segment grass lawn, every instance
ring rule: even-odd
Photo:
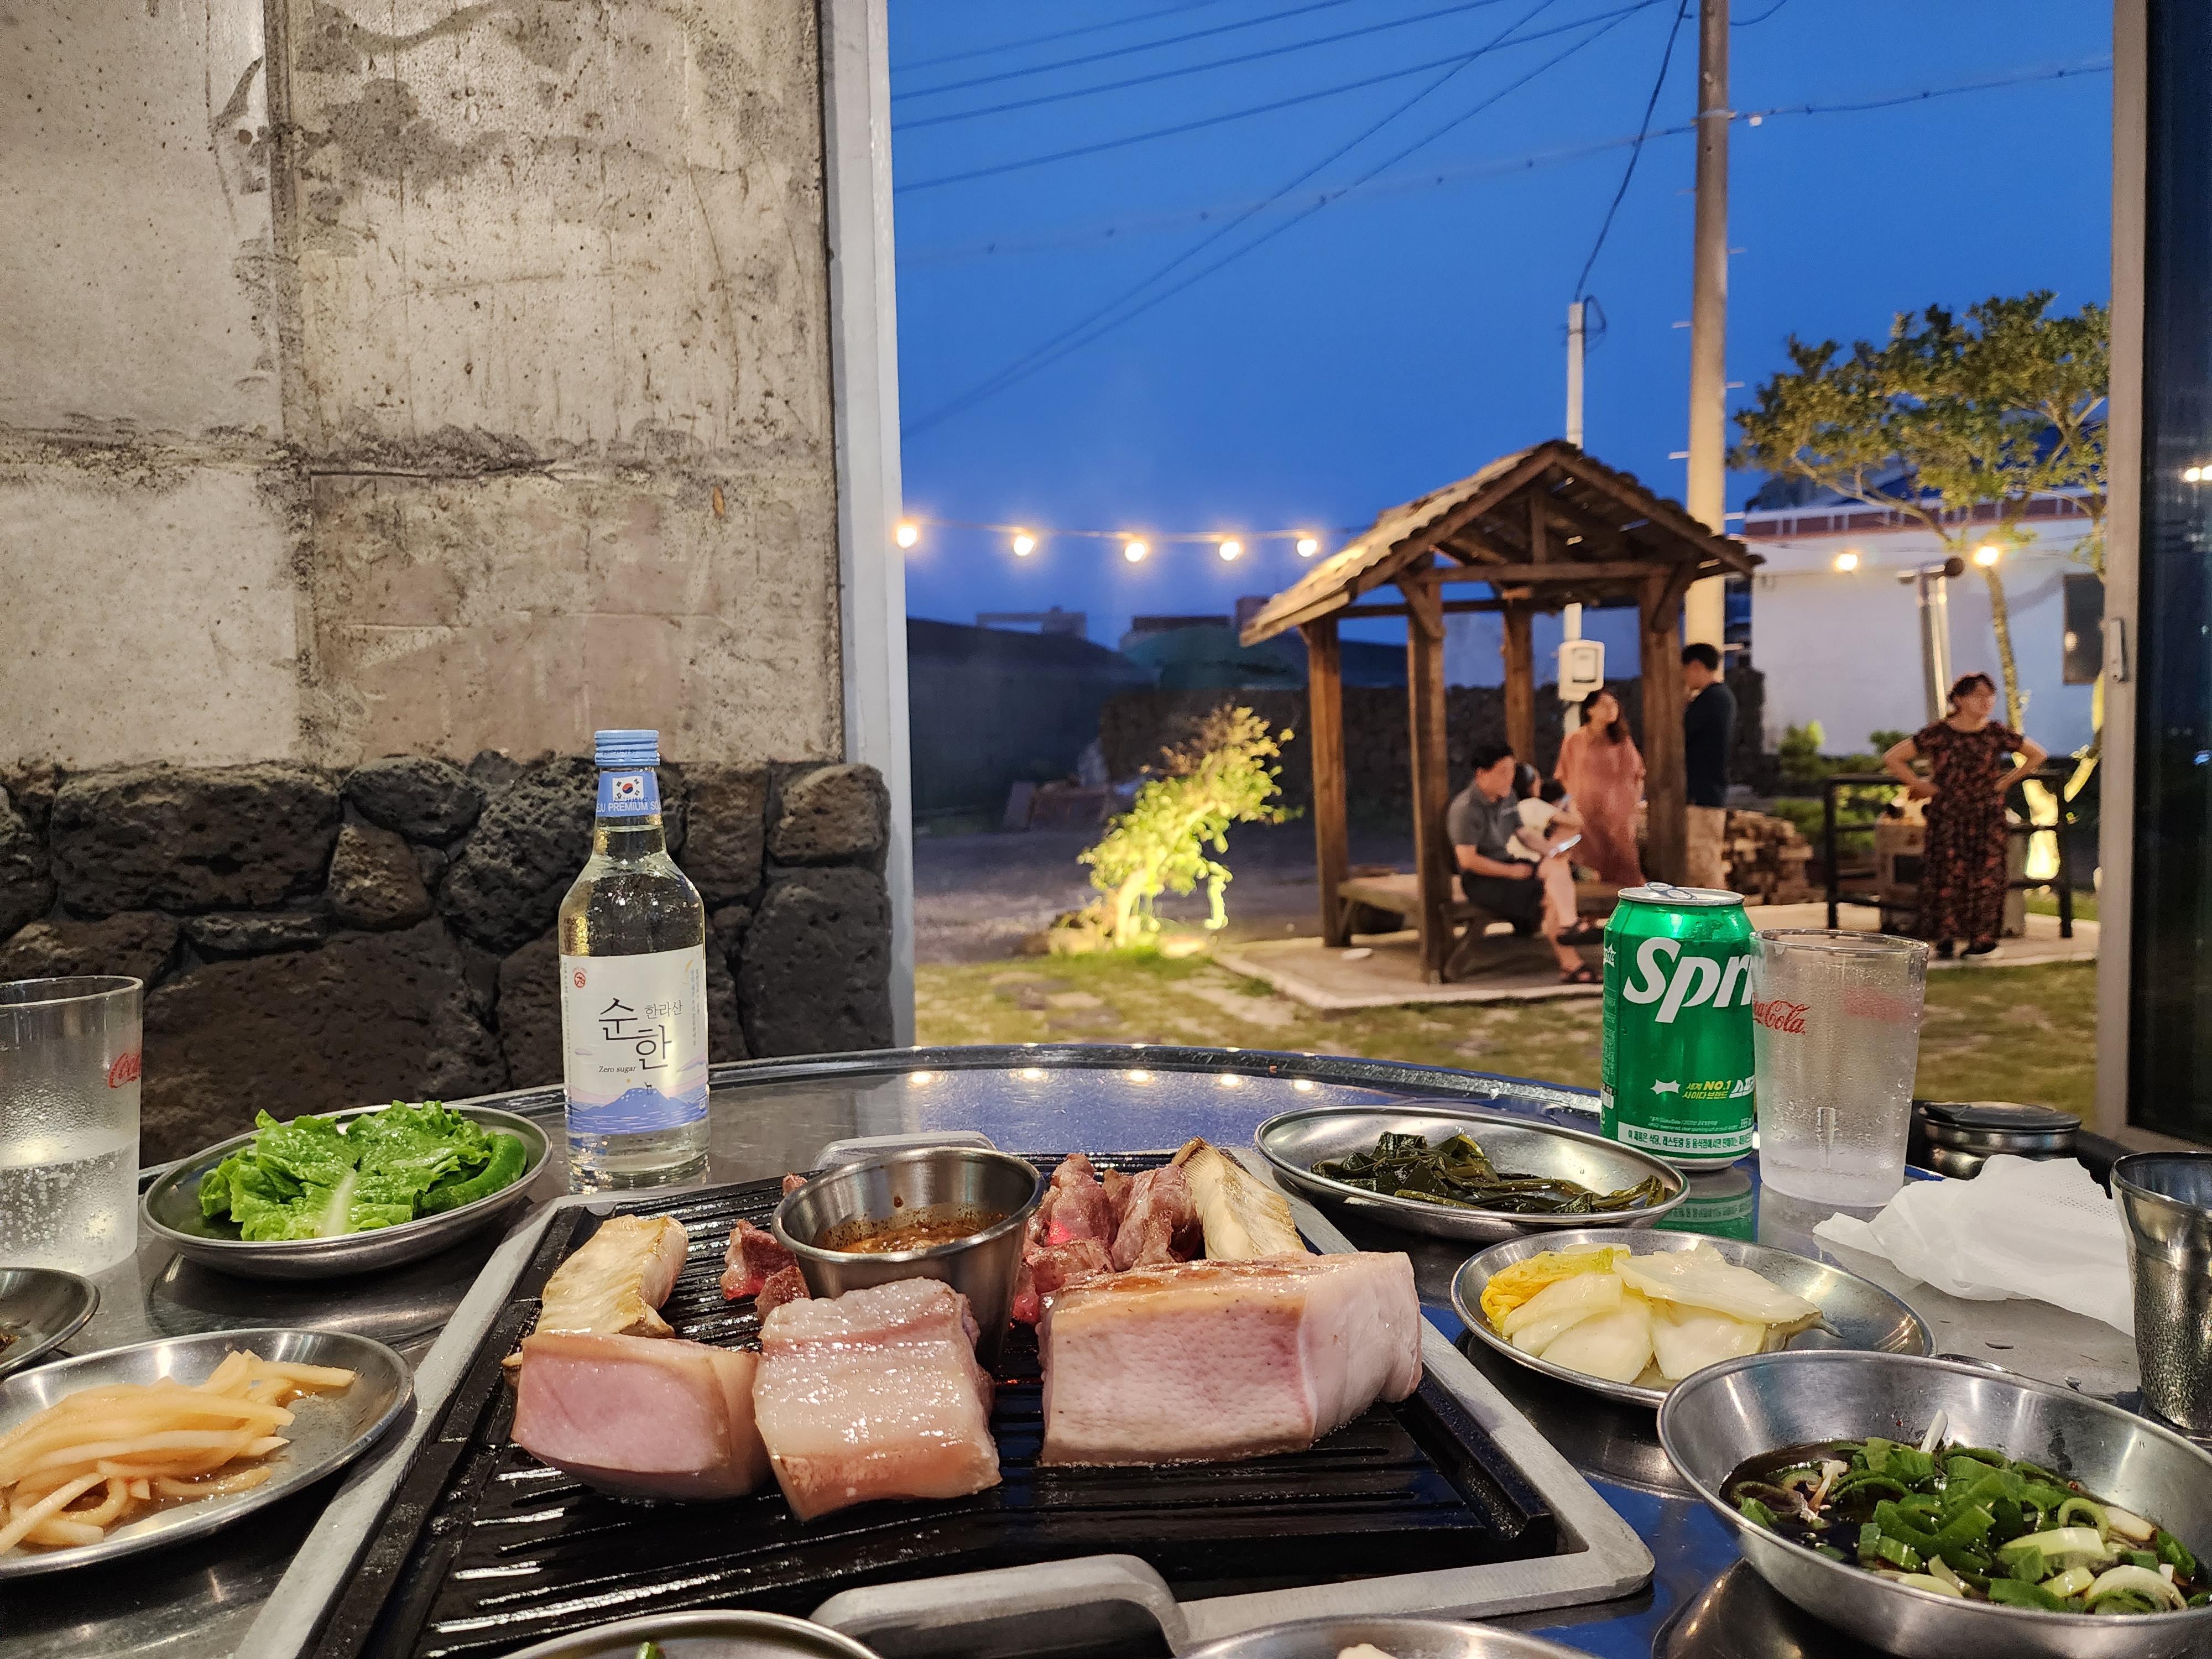
[[[1138,953],[916,968],[917,1041],[925,1044],[1073,1042],[1186,1043],[1385,1058],[1596,1086],[1600,1067],[1600,1006],[1595,997],[1516,1005],[1453,1005],[1322,1013],[1275,994],[1266,983],[1224,970],[1203,957],[1176,960]],[[1930,1099],[2014,1099],[2087,1113],[2094,1092],[2094,965],[2084,963],[2043,966],[1950,969],[1930,974],[1916,1094]]]

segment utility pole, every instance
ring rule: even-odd
[[[1686,501],[1689,514],[1717,535],[1723,531],[1725,514],[1725,344],[1727,297],[1727,205],[1729,113],[1728,84],[1729,0],[1700,0],[1692,305],[1692,312]],[[1724,625],[1724,578],[1710,578],[1693,584],[1685,599],[1683,639],[1722,647]]]
[[[1566,405],[1565,441],[1580,448],[1583,443],[1583,362],[1585,342],[1585,302],[1578,299],[1568,307]],[[1571,606],[1568,608],[1578,614],[1580,607]]]

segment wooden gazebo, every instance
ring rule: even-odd
[[[1530,622],[1534,611],[1632,601],[1639,606],[1647,806],[1647,874],[1680,880],[1687,841],[1680,654],[1681,599],[1698,578],[1747,573],[1760,561],[1735,541],[1709,532],[1678,505],[1559,440],[1498,459],[1471,477],[1380,514],[1367,531],[1257,611],[1241,634],[1249,647],[1295,627],[1305,636],[1310,664],[1309,741],[1324,941],[1334,946],[1347,942],[1348,908],[1340,890],[1349,872],[1339,623],[1346,619],[1391,617],[1407,619],[1409,709],[1420,950],[1427,977],[1440,978],[1450,948],[1456,872],[1443,825],[1449,797],[1445,753],[1444,616],[1455,612],[1503,612],[1506,734],[1517,756],[1533,757],[1536,726]],[[1448,586],[1486,584],[1490,597],[1446,598]],[[1395,585],[1396,597],[1363,602],[1385,585]]]

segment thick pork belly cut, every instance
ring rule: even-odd
[[[770,1464],[792,1508],[802,1520],[875,1498],[957,1497],[999,1484],[998,1453],[988,1425],[993,1384],[973,1353],[976,1328],[965,1297],[939,1280],[913,1279],[777,1306],[763,1322],[761,1367],[754,1387],[754,1404]]]
[[[1302,1449],[1381,1400],[1403,1400],[1419,1383],[1421,1317],[1411,1263],[1407,1255],[1369,1253],[1192,1262],[1140,1269],[1069,1288],[1049,1297],[1038,1334],[1044,1372],[1044,1464],[1133,1465],[1237,1459]]]
[[[512,1437],[531,1454],[600,1490],[630,1498],[708,1498],[738,1495],[756,1489],[768,1474],[768,1454],[755,1424],[752,1393],[760,1356],[684,1340],[581,1333],[533,1334],[525,1341]]]

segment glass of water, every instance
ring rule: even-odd
[[[1760,1179],[1766,1187],[1795,1196],[1845,1206],[1885,1204],[1903,1183],[1929,949],[1924,943],[1881,935],[1826,930],[1774,929],[1755,934],[1751,973]]]
[[[133,978],[83,976],[0,982],[0,1265],[53,1267],[89,1275],[121,1262],[135,1253],[142,1054],[140,981]]]

